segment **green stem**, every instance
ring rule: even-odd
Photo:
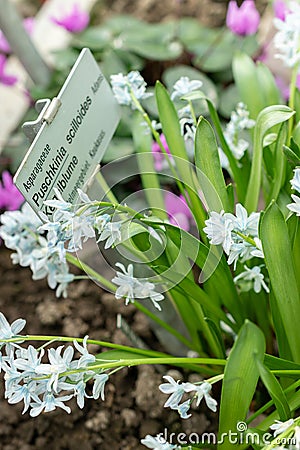
[[[180,333],[175,329],[146,308],[139,302],[135,300],[134,303],[135,307],[149,317],[149,318],[162,327],[168,332],[174,336],[188,348],[193,349],[194,349],[194,345]]]
[[[193,105],[191,100],[188,100],[188,103],[190,107],[192,118],[195,126],[197,126],[197,119]]]
[[[246,421],[246,422],[248,425],[272,406],[274,405],[274,401],[272,400],[271,400],[268,402],[259,409],[249,417]],[[300,380],[297,380],[296,382],[291,385],[286,389],[284,391],[285,394],[292,392],[300,386]]]
[[[125,359],[120,359],[117,361],[113,361],[107,362],[107,360],[102,360],[106,362],[99,364],[93,364],[86,367],[72,370],[64,372],[59,375],[63,376],[67,376],[88,371],[100,371],[106,370],[111,368],[128,367],[143,365],[162,365],[160,364],[168,365],[188,365],[192,364],[207,365],[217,365],[224,366],[226,363],[226,361],[222,359],[200,358],[190,358],[168,357],[160,357],[158,358]],[[40,379],[45,379],[50,377],[50,375]],[[99,361],[99,357],[97,360]]]
[[[101,172],[98,172],[95,178],[102,189],[104,193],[104,194],[113,204],[117,204],[118,202],[117,198],[114,195],[110,188],[107,184],[106,181],[102,175]]]
[[[292,71],[290,86],[290,88],[289,107],[293,110],[295,110],[295,99],[296,89],[297,77],[299,68],[299,64],[300,63],[296,64]],[[294,116],[292,116],[289,120],[288,124],[288,128],[287,147],[288,145],[289,147],[292,134],[294,122]]]
[[[89,266],[80,260],[69,253],[66,253],[66,258],[68,262],[79,268],[89,275],[90,275],[92,279],[96,280],[107,289],[112,292],[114,293],[116,290],[116,286],[101,275]]]

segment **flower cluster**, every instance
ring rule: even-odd
[[[287,205],[288,209],[293,212],[297,214],[296,215],[300,217],[300,199],[299,195],[292,194],[293,203]],[[291,179],[291,184],[292,188],[300,194],[300,168],[296,168],[294,171],[294,176],[292,180]]]
[[[68,283],[74,279],[73,275],[69,273],[68,266],[65,259],[65,250],[63,244],[49,240],[42,236],[43,232],[38,230],[42,223],[26,202],[20,211],[8,211],[1,215],[1,220],[0,235],[8,248],[17,251],[11,257],[14,264],[19,264],[24,267],[30,266],[35,280],[47,277],[48,283],[51,288],[56,290],[57,297],[61,295],[66,296],[66,290]]]
[[[14,264],[18,263],[24,267],[29,266],[33,273],[33,280],[46,278],[51,289],[56,289],[56,295],[66,297],[68,284],[74,280],[74,275],[70,273],[66,257],[67,252],[74,252],[82,248],[82,243],[88,239],[96,236],[97,231],[99,235],[99,240],[107,239],[106,248],[114,244],[120,239],[119,234],[113,228],[116,224],[109,224],[110,218],[107,214],[97,214],[97,208],[85,193],[79,190],[79,195],[82,202],[77,210],[69,203],[64,201],[57,189],[56,192],[57,200],[50,200],[44,203],[56,209],[53,215],[53,221],[49,220],[47,216],[43,214],[44,225],[27,203],[23,206],[21,211],[5,212],[1,217],[0,235],[8,248],[17,251],[11,256]]]
[[[133,272],[133,265],[129,263],[127,270],[122,263],[116,263],[116,266],[120,268],[123,272],[117,271],[116,276],[112,280],[118,287],[115,294],[116,299],[125,298],[125,303],[126,305],[132,302],[136,299],[142,299],[149,298],[157,309],[161,310],[159,302],[164,299],[163,295],[155,291],[155,285],[143,278],[138,278],[134,277]]]
[[[251,213],[249,217],[247,211],[241,204],[236,204],[236,215],[222,211],[219,213],[215,212],[211,212],[209,219],[205,221],[207,226],[203,229],[209,239],[211,244],[216,245],[222,245],[224,251],[228,256],[228,264],[234,264],[235,270],[238,261],[243,262],[247,261],[253,257],[264,258],[261,241],[258,236],[259,213]],[[260,292],[262,288],[269,292],[268,288],[264,281],[264,277],[261,271],[261,266],[256,266],[251,269],[245,266],[245,271],[241,273],[234,280],[239,284],[242,290],[249,290],[252,286],[256,293]]]
[[[137,106],[135,100],[142,100],[147,98],[153,94],[146,93],[146,84],[143,78],[138,71],[131,71],[126,76],[121,73],[115,75],[111,75],[111,84],[114,95],[120,105],[127,105],[136,110]]]
[[[75,340],[72,346],[52,348],[47,351],[48,362],[44,362],[45,352],[43,346],[38,349],[30,345],[26,348],[19,345],[23,339],[19,334],[26,324],[25,320],[19,319],[15,321],[10,325],[4,315],[0,312],[0,342],[2,340],[0,356],[0,369],[4,372],[5,386],[5,396],[10,404],[14,404],[23,401],[24,405],[23,414],[30,409],[30,414],[33,418],[43,412],[52,411],[59,407],[70,413],[72,409],[64,403],[75,397],[80,408],[84,407],[85,398],[104,399],[104,388],[109,375],[96,368],[92,370],[88,367],[96,362],[95,356],[89,353],[87,347],[87,336],[83,339],[82,346]],[[92,396],[86,393],[86,385],[89,380],[93,380]],[[74,359],[74,348],[80,355],[79,359]]]
[[[199,405],[203,397],[205,401],[208,408],[215,412],[216,412],[217,408],[217,401],[211,397],[210,393],[212,388],[211,384],[205,381],[195,384],[187,382],[187,383],[174,380],[171,376],[165,375],[167,376],[162,377],[167,380],[167,383],[164,383],[159,386],[160,391],[166,394],[171,394],[170,396],[164,405],[164,407],[169,407],[173,410],[177,410],[181,418],[186,419],[192,416],[191,414],[187,414],[193,401],[196,400],[196,406],[200,406]],[[192,397],[180,404],[183,395],[187,393],[193,393]]]
[[[224,136],[231,151],[234,156],[239,161],[244,155],[250,144],[244,139],[240,137],[240,133],[244,130],[250,129],[254,127],[255,121],[249,118],[249,112],[247,109],[246,105],[241,102],[237,104],[236,111],[232,112],[230,120],[226,126],[226,128],[224,132]],[[222,149],[219,149],[221,164],[223,168],[228,169],[229,167],[229,163],[227,158]]]
[[[300,61],[300,5],[296,2],[290,2],[288,6],[288,10],[285,11],[284,18],[275,17],[274,22],[275,26],[278,30],[274,38],[274,44],[278,52],[275,56],[283,61],[286,66],[291,67],[295,67]]]

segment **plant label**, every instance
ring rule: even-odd
[[[120,109],[108,83],[101,72],[98,65],[88,48],[82,50],[77,60],[57,97],[56,96],[43,114],[41,125],[29,149],[14,178],[15,183],[35,212],[44,212],[50,219],[54,211],[51,207],[44,205],[44,201],[56,198],[54,188],[58,189],[65,201],[74,204],[78,196],[77,188],[82,189],[89,180],[100,162],[119,122],[120,116]]]

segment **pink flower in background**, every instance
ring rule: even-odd
[[[7,60],[7,59],[4,55],[0,54],[0,85],[1,83],[5,85],[10,86],[14,85],[18,80],[18,79],[16,76],[12,75],[7,75],[5,72],[5,68]]]
[[[289,99],[290,95],[290,87],[287,81],[282,78],[279,76],[275,76],[275,81],[277,86],[281,93],[283,99],[286,101]],[[296,86],[300,91],[300,73],[297,77]]]
[[[228,7],[226,19],[226,24],[229,29],[235,34],[242,36],[250,35],[255,34],[258,28],[260,21],[260,16],[258,11],[253,0],[245,0],[239,8],[236,1],[231,0]]]
[[[2,31],[0,29],[0,51],[7,54],[11,53],[11,49],[9,44],[4,35]],[[26,31],[29,35],[32,34],[33,29],[34,25],[34,19],[33,17],[29,17],[23,20],[23,25]]]
[[[51,20],[56,24],[64,28],[68,31],[74,33],[78,33],[84,30],[88,25],[90,20],[89,15],[86,11],[81,10],[77,4],[74,4],[72,10],[68,13],[59,19],[52,17]]]
[[[286,14],[290,11],[289,10],[287,4],[282,0],[275,0],[273,4],[274,13],[275,17],[283,21],[285,21]]]
[[[12,177],[8,171],[4,171],[2,175],[2,184],[0,181],[0,208],[11,211],[19,209],[20,205],[24,202],[24,198],[17,188],[13,183]]]
[[[165,160],[166,158],[157,142],[154,141],[152,144],[152,152],[154,159],[154,164],[155,168],[157,171],[161,171],[163,169]],[[168,154],[168,155],[172,156],[171,155],[165,136],[161,133],[160,138],[160,139],[164,148]]]
[[[171,224],[178,226],[187,232],[190,228],[190,221],[193,217],[191,212],[183,195],[178,196],[168,191],[165,195],[164,199],[167,213]]]

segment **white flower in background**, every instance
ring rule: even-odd
[[[289,429],[294,423],[294,419],[290,419],[284,422],[277,420],[274,421],[276,422],[269,427],[271,428],[269,429],[274,430],[274,437],[275,437]]]
[[[249,217],[246,209],[239,202],[236,206],[236,216],[230,214],[227,216],[232,219],[234,226],[234,230],[235,230],[245,235],[250,235],[253,237],[258,237],[258,228],[260,213],[256,213],[252,212]]]
[[[288,204],[287,207],[289,210],[295,213],[296,213],[296,215],[300,217],[300,197],[296,196],[298,195],[293,195],[291,196],[294,202],[295,203]]]
[[[117,276],[112,279],[112,282],[119,286],[116,291],[115,295],[116,299],[120,299],[124,297],[125,299],[125,305],[128,305],[129,303],[134,301],[134,289],[136,282],[136,280],[133,275],[133,265],[129,263],[127,270],[124,265],[120,263],[116,263],[116,266],[120,268],[123,272],[117,271],[116,274]]]
[[[216,245],[221,244],[224,251],[228,256],[227,262],[229,265],[234,264],[234,270],[236,270],[237,262],[243,263],[248,260],[254,257],[264,258],[261,241],[258,237],[258,229],[260,213],[251,213],[249,216],[246,210],[239,202],[236,206],[236,214],[226,213],[222,210],[221,213],[211,212],[209,219],[205,221],[206,226],[203,230],[209,238],[211,244]],[[259,290],[254,291],[259,292],[261,286],[268,289],[263,281],[263,276],[260,272],[260,268],[255,269],[251,274],[247,272],[248,267],[242,276],[236,277],[237,281],[243,280],[243,289],[249,290],[249,286]],[[258,280],[262,280],[261,284]]]
[[[185,388],[187,384],[188,383],[181,383],[180,381],[176,381],[170,376],[166,375],[162,377],[168,382],[164,383],[159,386],[159,390],[165,394],[170,394],[170,396],[167,400],[164,405],[164,407],[169,407],[172,409],[177,409],[182,398],[185,392]]]
[[[230,120],[226,126],[224,133],[224,136],[231,151],[236,159],[239,160],[243,157],[246,151],[249,147],[249,144],[246,140],[239,137],[241,131],[253,128],[255,124],[255,121],[249,118],[249,111],[244,103],[241,102],[237,104],[236,111],[232,111]],[[219,152],[221,166],[227,170],[229,167],[229,163],[227,157],[220,147]]]
[[[10,325],[5,317],[3,313],[0,312],[0,339],[9,339],[18,335],[23,328],[25,327],[26,323],[27,322],[23,319],[18,319],[16,320]]]
[[[127,271],[124,265],[120,263],[116,263],[116,266],[120,268],[122,272],[116,271],[116,277],[112,278],[112,282],[119,286],[116,291],[115,295],[116,299],[125,298],[125,303],[126,305],[132,302],[136,299],[144,299],[149,298],[157,309],[162,310],[158,302],[162,301],[165,297],[163,295],[155,291],[155,285],[147,281],[147,279],[139,278],[134,277],[133,272],[133,264],[128,264]]]
[[[239,285],[242,290],[247,291],[252,288],[257,293],[261,292],[262,287],[268,294],[270,291],[264,280],[264,276],[261,272],[261,267],[257,266],[250,268],[244,265],[245,271],[240,274],[234,278],[234,282]]]
[[[252,249],[251,254],[251,256],[260,258],[264,258],[264,252],[263,254],[262,244],[261,240],[257,237],[254,237],[254,240],[256,245],[256,249]]]
[[[200,89],[203,84],[202,81],[198,80],[190,80],[189,77],[184,76],[177,80],[173,87],[173,91],[171,95],[171,100],[176,100],[174,99],[180,98],[196,90]]]
[[[187,414],[194,399],[196,399],[196,406],[199,406],[200,402],[204,397],[207,407],[216,413],[217,408],[217,404],[216,400],[211,397],[210,394],[212,387],[210,383],[206,382],[202,382],[199,384],[194,384],[189,382],[185,383],[181,383],[180,381],[176,381],[170,376],[164,376],[162,377],[168,381],[168,383],[164,383],[159,386],[159,390],[165,394],[170,394],[170,396],[165,403],[163,407],[169,407],[174,410],[177,410],[181,417],[185,419],[190,417],[192,414]],[[182,398],[185,393],[194,393],[191,398],[190,398],[180,405]]]
[[[111,84],[113,92],[119,104],[123,105],[127,105],[134,109],[138,108],[133,101],[132,94],[133,94],[137,100],[143,100],[154,94],[146,93],[146,84],[143,78],[138,71],[132,71],[127,74],[129,75],[124,75],[121,73],[115,75],[111,75]]]
[[[207,382],[204,382],[199,385],[194,385],[196,388],[196,393],[197,397],[196,402],[196,406],[200,406],[199,405],[203,397],[205,401],[208,408],[212,410],[214,412],[216,412],[217,408],[217,401],[211,397],[210,393],[212,388],[211,384]]]
[[[119,244],[122,240],[121,232],[121,228],[122,222],[120,221],[118,222],[106,222],[103,227],[100,235],[97,241],[97,242],[106,241],[104,248],[107,249],[115,245]]]
[[[296,168],[294,171],[294,176],[292,180],[290,182],[292,186],[292,188],[300,193],[300,168]]]
[[[141,440],[141,443],[148,448],[152,449],[153,450],[174,450],[178,448],[176,445],[172,445],[167,442],[162,436],[158,435],[155,437],[148,435],[147,434],[145,438]]]
[[[229,254],[231,246],[233,243],[232,233],[234,226],[232,215],[223,212],[219,213],[212,211],[209,219],[205,221],[206,226],[203,230],[209,238],[211,244],[216,245],[221,244],[226,254]]]
[[[290,2],[288,6],[288,10],[286,11],[285,20],[282,20],[278,18],[274,18],[274,24],[278,31],[275,35],[274,40],[274,44],[278,52],[275,56],[283,61],[285,65],[292,68],[299,63],[300,59],[300,5],[296,2]]]

